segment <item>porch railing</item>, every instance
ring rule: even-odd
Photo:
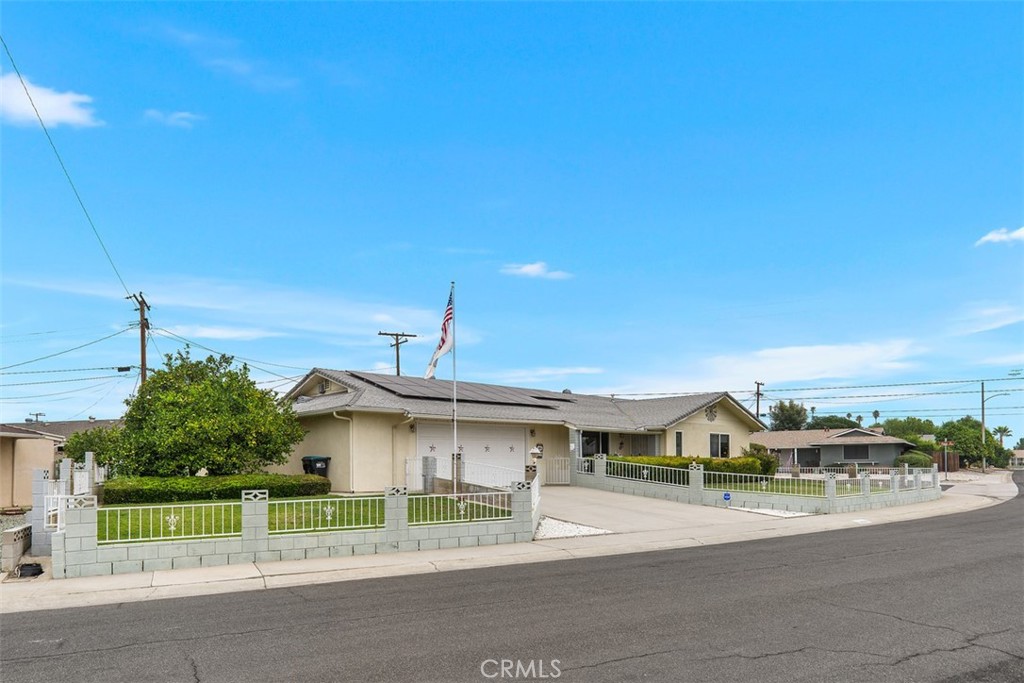
[[[677,486],[689,486],[689,473],[688,469],[643,464],[637,463],[609,460],[606,464],[606,476],[614,478],[626,479]]]

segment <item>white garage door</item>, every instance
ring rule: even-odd
[[[458,424],[458,437],[464,463],[480,463],[522,471],[527,462],[528,454],[525,428],[492,425]],[[417,456],[436,456],[439,461],[450,458],[453,451],[453,434],[451,424],[417,423]]]

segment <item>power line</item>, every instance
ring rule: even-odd
[[[0,35],[0,39],[13,68],[18,77],[42,129],[75,196],[92,230],[117,278],[127,294],[132,296],[115,264],[92,219],[50,134],[41,116],[22,75],[5,40]]]
[[[154,332],[163,336],[174,339],[216,354],[225,355],[230,355],[196,342],[190,340],[163,328],[155,328]],[[263,361],[256,361],[238,356],[231,356],[236,361],[240,360],[245,361],[253,368],[282,379],[290,379],[290,378],[262,367],[255,364],[258,362],[263,365]],[[276,365],[278,364],[265,363],[271,365]],[[292,366],[279,366],[282,367],[294,367]],[[296,369],[306,369],[304,368],[293,368]]]
[[[929,381],[883,384],[854,385],[836,386],[773,389],[773,392],[818,391],[854,389],[865,388],[888,388],[893,387],[916,386],[951,384],[962,384],[984,382],[1009,381],[1021,380],[1021,377],[1002,377],[1004,378],[984,379],[952,380],[944,381]]]
[[[109,366],[105,367],[94,367],[88,368],[66,369],[43,370],[29,371],[0,372],[0,375],[17,375],[40,374],[48,374],[72,372],[78,372],[102,370],[120,370],[122,368],[130,368],[135,366]]]
[[[999,378],[911,382],[882,384],[850,385],[841,385],[833,386],[772,389],[772,393],[803,391],[819,391],[870,388],[887,388],[896,387],[975,383],[986,382],[1019,381],[1023,378],[1021,376]],[[715,393],[704,391],[672,391],[668,392],[635,392],[615,393],[616,396],[682,396],[703,393]],[[733,389],[726,392],[735,395],[754,395],[755,392],[748,389]],[[976,392],[963,392],[967,393],[978,393]]]
[[[48,384],[67,383],[89,381],[103,379],[118,378],[123,375],[107,375],[105,376],[87,377],[79,378],[31,382],[11,383],[5,383],[3,387],[27,386],[44,385]]]
[[[55,357],[92,345],[119,335],[133,328],[128,327],[101,338],[80,345],[69,349],[30,360],[1,367],[0,370],[4,370],[25,365]]]
[[[70,420],[75,418],[87,412],[104,400],[119,386],[120,382],[113,382],[110,389],[94,402],[82,410],[68,418]],[[128,379],[128,375],[121,378],[124,379]]]
[[[47,398],[55,396],[65,396],[69,394],[84,393],[93,389],[104,386],[110,383],[109,379],[108,381],[98,383],[89,387],[79,388],[64,391],[45,394],[22,396],[6,397],[0,398],[0,402],[9,403],[15,403],[24,402],[28,399]],[[113,376],[118,380],[126,376]]]

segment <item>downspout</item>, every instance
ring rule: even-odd
[[[336,419],[347,421],[349,424],[349,483],[348,492],[355,492],[354,483],[355,479],[354,474],[355,452],[354,454],[354,424],[352,418],[338,415],[338,411],[333,411],[332,415]]]
[[[399,486],[398,477],[395,470],[396,466],[395,462],[397,451],[397,432],[398,428],[413,422],[414,418],[410,416],[405,420],[393,426],[392,439],[392,486]],[[402,472],[404,481],[404,472]]]

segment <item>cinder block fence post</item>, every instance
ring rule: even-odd
[[[49,555],[51,551],[50,532],[44,528],[46,512],[46,498],[49,492],[50,480],[50,472],[45,469],[34,469],[32,481],[32,508],[28,517],[29,522],[32,526],[32,555]]]
[[[593,457],[593,477],[598,488],[606,488],[606,454],[595,454]]]
[[[835,512],[837,506],[836,483],[837,474],[834,472],[826,473],[824,482],[826,503],[826,512],[831,513]]]
[[[266,555],[269,549],[269,490],[243,490],[241,496],[242,520],[242,552],[237,554],[229,554],[229,563],[262,561],[260,559],[271,559]]]
[[[393,552],[406,549],[405,544],[409,537],[408,512],[409,501],[407,493],[407,487],[387,487],[385,490],[384,509],[385,523],[384,527],[385,535],[385,542],[377,544],[377,552]]]
[[[703,505],[704,483],[704,468],[702,464],[694,463],[690,463],[688,470],[689,504],[699,505]]]

